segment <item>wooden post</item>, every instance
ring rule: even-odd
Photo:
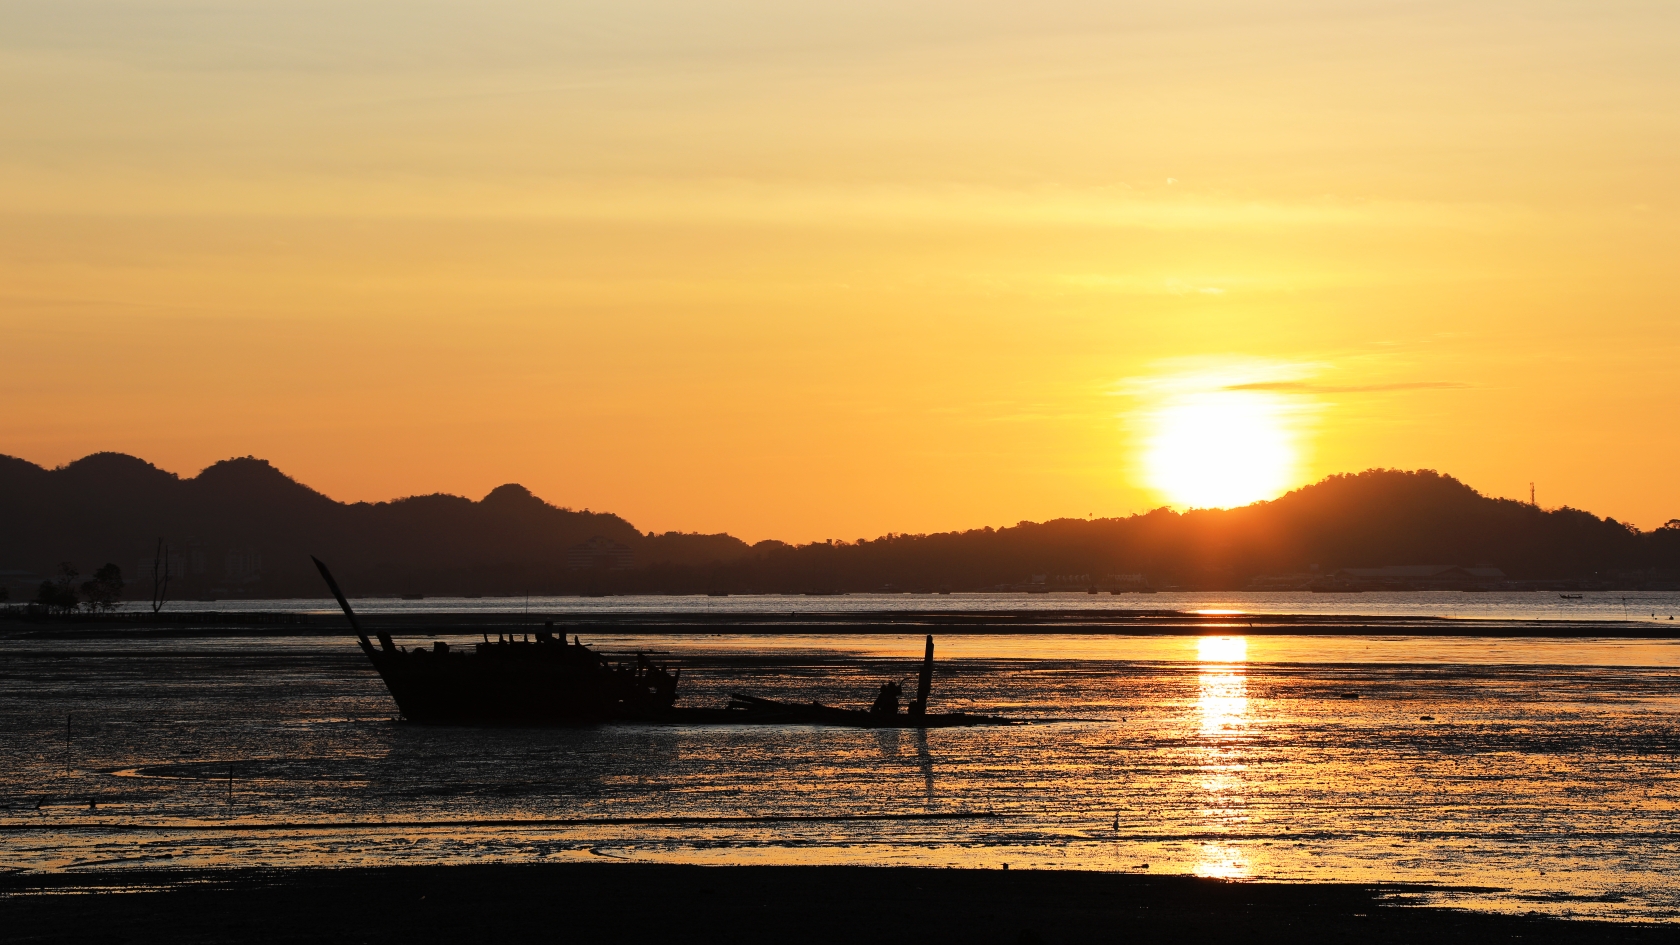
[[[934,649],[933,636],[927,635],[925,645],[924,660],[919,674],[916,697],[909,707],[909,715],[918,717],[924,715],[931,687],[933,664],[933,655]]]

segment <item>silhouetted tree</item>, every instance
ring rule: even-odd
[[[153,573],[153,586],[151,600],[151,611],[155,614],[160,612],[167,598],[167,592],[170,575],[168,561],[169,555],[167,546],[160,537],[157,544]]]
[[[91,579],[82,584],[82,593],[91,610],[107,612],[115,610],[119,603],[124,585],[120,568],[115,563],[107,563],[96,571]]]
[[[72,581],[80,574],[68,561],[60,564],[60,576],[56,581],[51,579],[41,582],[36,602],[49,612],[69,613],[74,611],[79,607],[80,599]]]

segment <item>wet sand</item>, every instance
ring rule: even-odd
[[[1328,884],[1233,883],[1199,878],[1055,871],[840,867],[714,867],[602,863],[274,870],[135,871],[0,875],[0,926],[12,945],[65,942],[272,943],[308,942],[429,943],[557,941],[710,943],[1002,943],[1123,942],[1360,943],[1419,942],[1680,942],[1680,927],[1479,913],[1404,904],[1417,887]]]
[[[747,726],[610,726],[568,729],[431,728],[397,723],[389,695],[350,641],[301,638],[94,642],[5,648],[0,677],[0,868],[79,873],[136,867],[365,868],[604,861],[728,866],[777,865],[1132,871],[1301,883],[1425,883],[1429,905],[1608,919],[1680,921],[1680,649],[1673,643],[1409,637],[1001,636],[941,636],[935,693],[942,709],[1083,720],[926,734]],[[601,640],[610,651],[651,650],[682,667],[687,704],[720,705],[732,691],[839,705],[872,692],[882,678],[908,678],[922,639],[705,635]]]

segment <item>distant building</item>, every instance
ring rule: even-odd
[[[1246,586],[1250,590],[1268,590],[1275,591],[1308,589],[1319,576],[1311,572],[1281,574],[1263,574],[1252,577]]]
[[[634,552],[628,546],[601,536],[596,536],[569,549],[567,553],[567,568],[575,570],[587,570],[601,568],[612,570],[626,570],[634,567]]]
[[[161,579],[166,572],[170,582],[179,581],[189,577],[189,566],[195,557],[188,551],[176,545],[170,545],[166,554],[160,557],[155,548],[145,553],[140,559],[133,572],[124,572],[124,579],[126,583],[139,588],[141,580],[150,583],[153,579],[155,570],[157,578]],[[200,568],[198,572],[202,573],[202,554],[199,558]]]
[[[192,538],[166,542],[166,560],[159,558],[156,546],[142,550],[133,571],[124,568],[124,581],[133,588],[150,587],[156,569],[159,578],[166,564],[170,583],[190,581],[202,583],[255,584],[262,580],[263,562],[260,550],[252,546],[219,548]]]
[[[223,577],[230,582],[239,583],[255,583],[260,581],[262,576],[262,557],[259,550],[253,547],[226,550],[223,555]]]
[[[1503,583],[1506,579],[1504,572],[1496,567],[1465,567],[1449,565],[1408,565],[1373,568],[1342,568],[1327,576],[1332,583],[1379,589],[1453,589]]]

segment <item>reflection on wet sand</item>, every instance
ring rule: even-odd
[[[918,761],[924,781],[925,800],[931,805],[934,800],[934,774],[933,759],[929,749],[928,742],[929,732],[924,729],[914,730],[913,739],[916,743]]]
[[[916,767],[921,777],[925,802],[931,807],[935,800],[934,759],[929,746],[929,732],[924,729],[908,729],[888,728],[872,730],[872,736],[879,748],[881,759],[892,764],[887,770],[893,773],[904,760],[904,742],[908,741],[914,747]]]
[[[1197,645],[1199,666],[1197,703],[1200,714],[1202,736],[1211,739],[1244,735],[1247,723],[1248,701],[1244,664],[1246,660],[1246,639],[1242,637],[1199,637]]]
[[[1237,827],[1247,820],[1244,776],[1245,767],[1233,742],[1247,736],[1249,703],[1245,671],[1247,640],[1240,636],[1204,636],[1197,639],[1198,678],[1197,707],[1200,717],[1202,741],[1199,760],[1199,786],[1205,794],[1200,813],[1204,832],[1222,833]],[[1239,849],[1228,844],[1205,843],[1192,870],[1196,875],[1233,879],[1248,876],[1246,860]]]
[[[1248,863],[1242,851],[1235,846],[1216,844],[1203,844],[1200,849],[1200,855],[1192,871],[1196,876],[1225,879],[1243,879],[1249,877]]]

